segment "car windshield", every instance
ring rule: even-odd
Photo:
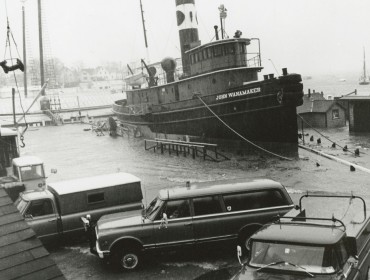
[[[44,178],[44,174],[43,165],[39,164],[41,165],[35,165],[20,167],[20,174],[22,181],[32,180],[35,179]]]
[[[145,216],[151,220],[154,220],[157,214],[158,208],[159,210],[163,203],[164,202],[157,197],[149,204],[149,205],[146,210]]]
[[[266,268],[288,270],[295,270],[304,271],[308,273],[330,274],[335,272],[334,266],[336,267],[337,261],[334,250],[330,247],[320,246],[312,246],[291,244],[260,242],[254,241],[252,243],[250,265],[261,269]]]

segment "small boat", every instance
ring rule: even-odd
[[[359,80],[359,84],[362,85],[366,85],[370,84],[370,79],[367,75],[366,77],[366,70],[365,55],[365,51],[364,49],[364,54],[363,67],[363,71],[362,75]]]

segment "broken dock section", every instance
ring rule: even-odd
[[[153,151],[160,150],[163,155],[164,151],[168,151],[170,155],[172,154],[187,156],[192,156],[193,160],[197,157],[201,157],[205,160],[217,161],[218,162],[224,160],[229,160],[229,158],[217,151],[218,145],[216,144],[196,142],[189,142],[178,140],[173,140],[156,138],[154,139],[145,139],[145,150],[149,150],[153,149]],[[148,143],[154,143],[151,145]]]

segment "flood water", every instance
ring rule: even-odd
[[[325,158],[299,148],[299,157],[289,161],[268,157],[264,154],[239,156],[228,154],[232,160],[218,162],[206,161],[201,158],[194,159],[190,156],[178,155],[144,150],[144,139],[129,137],[110,137],[108,131],[102,136],[97,136],[87,124],[70,124],[65,126],[33,127],[29,128],[25,135],[25,148],[20,151],[22,155],[36,155],[44,160],[49,182],[110,173],[121,171],[134,174],[141,179],[144,190],[145,203],[149,203],[160,188],[185,185],[186,181],[194,182],[240,178],[269,178],[280,182],[286,187],[294,202],[298,203],[300,197],[307,192],[342,195],[359,195],[364,197],[369,204],[369,173],[359,170],[351,171],[349,166]],[[51,256],[68,279],[119,279],[123,278],[128,279],[193,279],[205,273],[218,271],[223,273],[230,267],[235,270],[238,266],[234,248],[228,248],[209,253],[186,254],[182,252],[172,255],[151,259],[138,271],[123,274],[113,270],[109,267],[100,265],[98,258],[90,253],[87,244],[80,244],[76,246],[60,248],[51,252]],[[305,145],[370,169],[370,138],[368,134],[350,135],[347,128],[321,132],[341,146],[347,145],[350,152],[359,147],[361,157],[355,157],[353,153],[344,151],[338,146],[334,149],[330,147],[332,143],[315,132],[306,130]],[[324,198],[312,202],[304,200],[304,206],[311,209],[310,214],[318,216],[335,214],[335,217],[341,218],[351,212],[361,211],[349,207],[351,199],[332,200]],[[49,173],[52,168],[58,169],[56,174]],[[321,144],[317,145],[315,140],[321,137]],[[311,135],[314,135],[314,141],[308,141]]]

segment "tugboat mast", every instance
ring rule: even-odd
[[[140,0],[140,7],[142,20],[143,30],[145,45],[146,48],[147,62],[149,62],[149,56],[148,45],[146,32],[144,16],[144,13],[142,5],[142,0]]]

